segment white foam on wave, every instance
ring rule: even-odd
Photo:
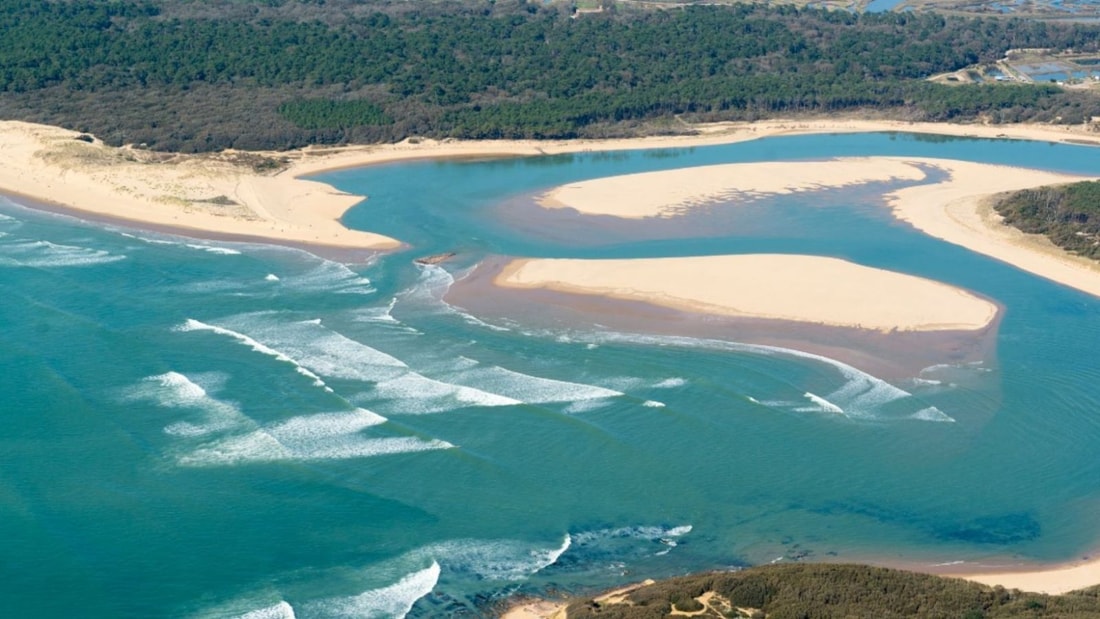
[[[907,398],[912,398],[912,394],[887,382],[840,361],[816,354],[787,348],[678,336],[664,336],[631,334],[616,332],[602,332],[595,334],[582,334],[578,336],[602,343],[610,342],[659,346],[671,346],[717,350],[769,356],[786,356],[820,363],[835,369],[845,381],[838,389],[820,398],[828,402],[832,407],[839,408],[844,416],[860,419],[879,419],[878,413],[884,405]],[[830,412],[837,412],[830,407]]]
[[[280,278],[276,275],[272,273],[268,273],[264,278],[265,281],[272,282],[276,282],[280,281]]]
[[[513,540],[478,540],[474,539],[452,540],[430,545],[413,552],[413,556],[434,557],[447,571],[471,575],[483,580],[498,581],[520,581],[554,564],[572,546],[573,537],[566,533],[560,545],[553,547],[533,547],[530,543]]]
[[[653,400],[645,400],[642,405],[649,408],[661,408],[666,407],[666,404],[662,402]]]
[[[803,408],[795,409],[801,412],[823,412],[844,415],[844,410],[828,400],[810,392],[807,392],[802,395],[808,400],[816,406],[813,408]]]
[[[577,533],[572,535],[574,541],[580,544],[589,544],[603,539],[628,538],[656,541],[671,538],[678,538],[688,534],[693,530],[693,525],[688,524],[670,527],[652,526],[637,526],[602,529]]]
[[[420,275],[417,282],[409,288],[400,293],[403,298],[436,301],[441,301],[444,294],[453,284],[455,280],[453,276],[443,268],[437,265],[428,265],[418,264]],[[451,305],[445,304],[446,308],[454,309]]]
[[[665,389],[681,387],[687,384],[687,380],[679,377],[672,377],[660,381],[654,384],[653,388]]]
[[[464,406],[481,406],[492,407],[520,405],[522,401],[479,389],[431,379],[414,372],[409,372],[395,378],[376,384],[371,396],[393,401],[396,408],[393,412],[401,414],[426,414],[443,412]]]
[[[106,264],[126,259],[126,255],[115,255],[108,251],[76,246],[53,243],[45,240],[0,242],[0,251],[2,263],[11,266],[37,268],[68,267],[80,267]]]
[[[250,422],[249,418],[243,414],[236,405],[210,396],[206,390],[185,375],[172,371],[164,374],[147,377],[142,383],[129,391],[126,395],[127,400],[150,400],[163,407],[193,409],[201,411],[204,415],[202,423],[178,422],[169,425],[163,429],[167,434],[188,437],[203,436],[241,426]]]
[[[913,419],[925,421],[939,422],[954,423],[956,420],[943,412],[934,406],[930,406],[920,410],[910,416]]]
[[[241,335],[270,350],[277,350],[286,357],[293,357],[295,362],[315,373],[329,377],[372,382],[399,375],[408,370],[408,366],[400,360],[388,354],[329,329],[318,320],[292,321],[278,320],[273,314],[246,314],[221,321],[233,328]]]
[[[317,266],[305,272],[296,274],[285,274],[281,279],[282,286],[305,292],[328,292],[340,294],[372,294],[376,291],[368,278],[357,273],[344,264],[332,261],[322,260]]]
[[[386,587],[366,591],[356,596],[328,599],[309,604],[305,607],[311,615],[337,619],[402,619],[409,613],[417,601],[432,592],[438,582],[441,571],[440,565],[434,561],[429,567],[406,576],[396,583]]]
[[[374,384],[373,389],[366,394],[376,406],[375,400],[392,400],[387,412],[398,414],[422,414],[442,412],[466,406],[507,406],[521,404],[520,400],[477,388],[430,378],[410,369],[407,364],[393,356],[329,329],[316,320],[288,322],[274,319],[268,314],[248,314],[222,321],[240,330],[222,329],[261,351],[292,362],[313,377],[323,376]]]
[[[250,611],[238,616],[237,619],[297,619],[293,607],[285,601],[280,601],[274,605]]]
[[[363,435],[361,431],[385,422],[385,418],[364,409],[357,409],[352,411],[303,415],[241,435],[232,436],[206,444],[179,458],[180,464],[191,466],[230,465],[251,462],[271,462],[289,460],[324,460],[362,458],[393,454],[453,448],[452,444],[439,440],[426,440],[415,437],[395,437],[373,438]]]
[[[421,269],[420,277],[415,284],[400,294],[403,298],[417,301],[433,307],[438,311],[457,316],[469,325],[488,329],[499,332],[511,332],[513,328],[489,323],[443,300],[446,293],[455,282],[455,277],[448,271],[437,265],[419,265]]]
[[[220,255],[241,255],[241,251],[227,247],[206,243],[201,243],[189,242],[181,239],[175,240],[171,238],[154,238],[126,232],[118,232],[121,236],[137,240],[152,245],[162,245],[182,247]]]
[[[577,414],[591,412],[608,406],[612,402],[609,400],[582,400],[573,402],[564,408],[563,412],[567,414]]]
[[[190,243],[182,243],[185,247],[219,255],[241,255],[241,251],[229,248],[213,245]]]
[[[397,297],[393,297],[386,307],[363,308],[356,311],[353,320],[357,322],[379,322],[397,324],[401,322],[392,316],[392,312],[397,303]]]
[[[291,364],[296,372],[312,380],[314,385],[322,388],[329,392],[333,392],[320,377],[289,356],[262,343],[242,333],[229,329],[205,323],[189,318],[176,330],[185,332],[198,331],[208,331],[217,334],[227,336],[250,348],[255,351],[272,357],[279,361]]]
[[[623,392],[595,385],[539,377],[496,366],[487,366],[468,369],[446,375],[447,380],[462,384],[476,384],[483,388],[526,403],[539,404],[573,402],[611,398],[623,396]]]

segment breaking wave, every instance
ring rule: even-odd
[[[200,423],[178,422],[168,425],[164,430],[167,434],[185,437],[196,437],[224,431],[244,425],[250,421],[236,405],[210,396],[205,389],[184,375],[173,371],[164,374],[148,377],[139,385],[130,390],[126,395],[127,400],[149,400],[162,407],[192,409],[200,411],[203,415],[203,419]]]
[[[327,599],[307,604],[302,607],[309,615],[335,619],[401,619],[407,615],[418,600],[431,593],[438,582],[441,571],[440,565],[434,561],[429,567],[406,576],[396,583],[386,587],[366,591],[356,596]]]
[[[58,244],[43,240],[30,241],[19,240],[15,241],[0,242],[0,265],[18,267],[40,268],[93,266],[120,261],[126,259],[126,255],[115,255],[108,251],[69,245]]]
[[[183,325],[179,326],[177,330],[185,332],[196,331],[209,331],[213,333],[230,337],[255,351],[272,357],[279,361],[291,364],[296,372],[312,380],[314,385],[323,388],[327,391],[332,391],[319,376],[315,374],[298,362],[277,350],[273,349],[242,333],[229,329],[208,324],[192,319],[187,319]]]
[[[657,346],[673,346],[689,348],[699,348],[773,357],[788,357],[814,362],[832,368],[845,381],[840,387],[822,397],[805,391],[803,396],[817,406],[811,410],[841,414],[846,417],[854,419],[876,420],[885,418],[884,406],[911,398],[920,404],[921,417],[909,416],[915,419],[930,420],[951,419],[948,415],[934,407],[916,400],[911,393],[840,361],[820,355],[786,348],[679,336],[664,336],[633,334],[617,332],[573,334],[574,339],[601,344],[609,343]],[[806,409],[804,405],[773,402],[780,404]]]
[[[357,409],[352,411],[299,416],[241,435],[235,435],[203,445],[179,458],[179,464],[191,466],[229,465],[251,462],[271,462],[289,460],[314,460],[359,458],[453,448],[452,444],[439,440],[427,440],[414,437],[394,437],[372,438],[360,433],[365,429],[386,422],[385,418],[364,409]]]

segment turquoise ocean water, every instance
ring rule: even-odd
[[[928,564],[991,558],[1054,561],[1079,557],[1100,542],[1100,360],[1100,301],[916,232],[892,220],[879,197],[886,185],[785,196],[731,209],[714,208],[665,225],[591,220],[538,213],[530,196],[555,184],[608,175],[714,163],[869,155],[920,155],[1100,174],[1100,148],[1038,143],[871,134],[783,137],[718,147],[480,161],[407,163],[325,174],[319,179],[370,198],[346,216],[346,223],[406,240],[413,249],[349,266],[286,248],[190,240],[82,222],[0,203],[0,614],[31,617],[391,617],[484,616],[494,601],[514,592],[582,591],[645,578],[778,560],[874,559]],[[707,339],[615,331],[588,324],[532,324],[523,316],[476,316],[442,299],[451,284],[487,256],[620,257],[762,252],[821,253],[975,289],[1006,307],[995,353],[981,363],[933,366],[889,381],[826,358]],[[460,254],[443,268],[415,266],[411,258],[445,250]],[[845,411],[827,413],[810,393]]]

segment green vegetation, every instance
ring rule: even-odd
[[[697,6],[666,10],[613,10],[574,16],[568,4],[499,0],[392,2],[385,0],[0,0],[0,118],[45,122],[95,134],[109,144],[135,143],[161,150],[278,149],[320,143],[396,141],[410,136],[484,138],[561,138],[631,134],[660,126],[673,131],[676,117],[691,121],[728,120],[873,110],[889,116],[915,120],[1053,121],[1076,124],[1100,113],[1100,96],[1046,85],[949,86],[922,81],[924,77],[998,59],[1011,47],[1100,52],[1100,28],[1095,26],[903,13],[862,14],[767,5]]]
[[[991,619],[1016,617],[1073,619],[1100,616],[1100,594],[1095,588],[1056,597],[988,587],[956,579],[857,565],[789,564],[754,568],[737,572],[715,573],[676,578],[639,588],[627,595],[625,603],[600,603],[591,599],[573,602],[567,610],[570,619],[664,619],[670,616],[673,604],[681,612],[689,607],[702,610],[705,617],[764,617],[768,619],[895,618]],[[710,591],[718,596],[709,599],[705,609],[696,601]]]
[[[284,103],[279,108],[279,113],[297,126],[306,129],[319,129],[334,128],[345,129],[353,127],[388,124],[393,122],[379,106],[368,101],[340,101],[311,99]]]
[[[1100,181],[1087,181],[1061,186],[1055,186],[1024,190],[999,197],[994,204],[995,210],[1003,216],[1005,223],[1016,227],[1025,232],[1045,235],[1055,244],[1071,252],[1100,261]]]

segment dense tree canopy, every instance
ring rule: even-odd
[[[995,208],[1004,218],[1005,223],[1012,225],[1026,232],[1046,235],[1057,245],[1080,255],[1100,260],[1100,181],[1086,181],[1067,185],[1036,188],[1011,193],[1000,197],[995,204]]]
[[[411,135],[470,137],[568,137],[628,132],[641,123],[682,114],[694,119],[732,119],[877,108],[915,119],[946,120],[984,115],[995,122],[1027,119],[1077,121],[1100,110],[1095,97],[1047,86],[1002,85],[951,87],[921,81],[928,75],[998,58],[1009,48],[1096,49],[1100,36],[1097,27],[1016,20],[982,20],[907,13],[858,14],[758,5],[704,6],[665,11],[616,12],[572,18],[565,5],[519,2],[415,3],[285,0],[198,3],[188,0],[0,0],[0,117],[49,122],[96,133],[111,143],[144,143],[158,149],[283,148],[312,143],[395,140]]]

